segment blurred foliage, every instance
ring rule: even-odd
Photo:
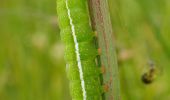
[[[0,0],[0,100],[69,100],[68,84],[65,72],[65,65],[63,59],[63,46],[60,41],[59,30],[57,23],[55,0]],[[110,10],[113,26],[118,57],[119,59],[119,68],[121,83],[121,96],[122,100],[170,100],[170,78],[168,78],[170,69],[170,43],[169,39],[170,35],[170,27],[169,29],[170,21],[170,0],[108,0],[110,5]],[[160,72],[157,79],[150,85],[146,85],[141,82],[141,76],[144,69],[148,67],[147,62],[151,60],[154,61]]]
[[[170,100],[170,78],[168,78],[170,69],[169,67],[170,65],[170,43],[169,39],[170,33],[170,28],[167,27],[170,25],[169,13],[170,14],[170,0],[110,0],[110,9],[114,32],[118,58],[119,60],[119,69],[121,81],[121,96],[123,100]],[[141,76],[144,72],[144,70],[148,68],[148,62],[152,60],[155,64],[155,66],[159,72],[156,79],[153,83],[148,85],[144,84],[141,80]]]
[[[63,59],[63,47],[60,42],[59,29],[57,25],[56,10],[55,0],[50,1],[48,0],[1,0],[0,3],[0,100],[68,100],[69,95],[67,82],[64,69],[65,67]]]

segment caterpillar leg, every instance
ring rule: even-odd
[[[98,75],[105,74],[106,72],[105,68],[106,67],[102,66],[98,68],[97,67],[98,73]]]
[[[105,67],[102,65],[100,68],[100,73],[103,74],[106,72]]]
[[[101,93],[103,94],[109,91],[109,85],[105,84],[106,85],[101,86]]]
[[[97,49],[98,55],[101,55],[101,48],[99,48]]]
[[[105,84],[104,86],[103,84],[103,88],[104,92],[108,92],[109,88],[109,85]]]

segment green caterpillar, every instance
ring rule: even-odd
[[[87,4],[87,0],[57,0],[57,10],[59,25],[61,31],[60,33],[62,41],[65,43],[65,58],[67,65],[67,72],[70,83],[70,88],[72,99],[73,100],[101,100],[101,85],[99,75],[99,71],[95,61],[98,54],[94,41],[94,33],[90,25],[88,10]]]

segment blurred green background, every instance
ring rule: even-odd
[[[56,0],[0,0],[0,100],[70,100],[67,78],[66,79],[65,64],[63,58],[63,46],[60,40],[59,29],[57,24],[56,7]],[[115,46],[117,50],[120,77],[121,99],[124,100],[170,100],[170,78],[168,77],[170,72],[170,27],[170,0],[108,0],[109,4],[115,39]],[[160,71],[156,80],[150,85],[143,84],[141,81],[141,76],[143,72],[148,66],[147,64],[150,60],[154,61],[156,66]]]

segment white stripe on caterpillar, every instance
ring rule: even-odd
[[[86,93],[85,84],[83,76],[82,66],[80,58],[79,47],[79,46],[75,32],[75,28],[71,17],[70,10],[68,6],[68,0],[66,0],[66,7],[68,15],[70,22],[72,33],[75,45],[75,51],[78,65],[79,72],[80,76],[81,84],[83,95],[83,100],[86,100]]]

